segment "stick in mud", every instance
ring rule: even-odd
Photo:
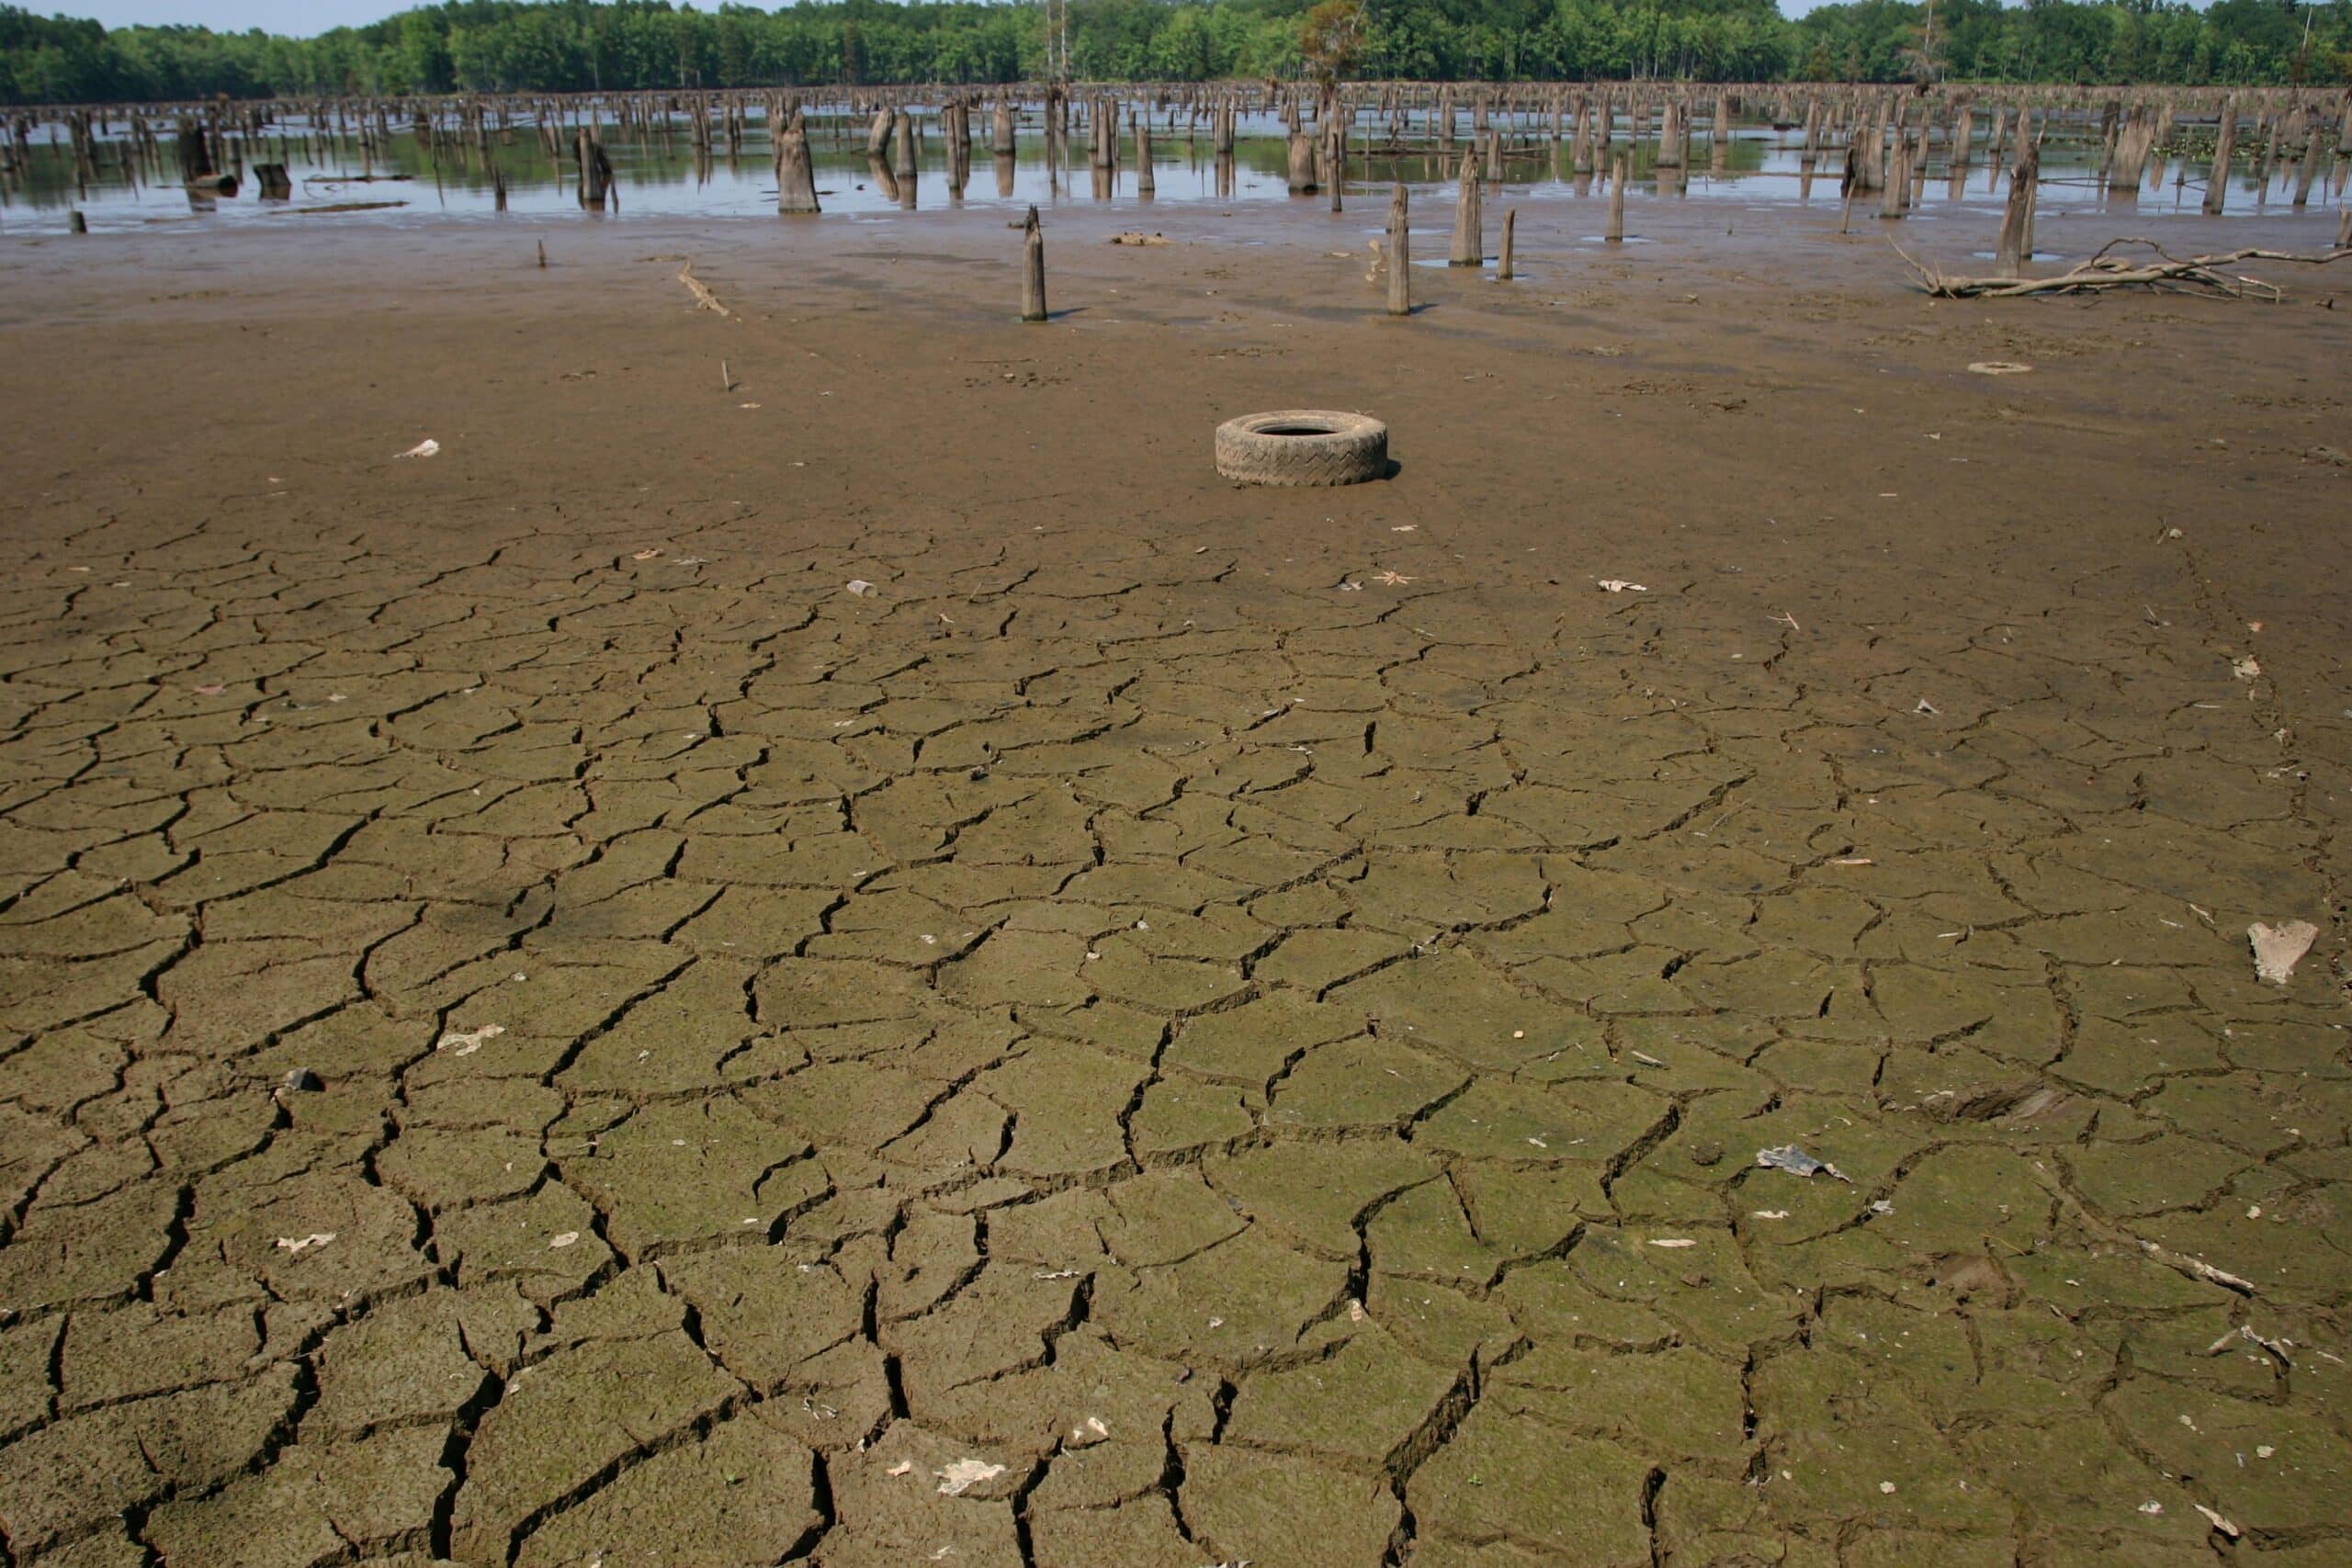
[[[1408,197],[1406,186],[1399,181],[1394,187],[1387,225],[1388,273],[1386,283],[1386,312],[1392,316],[1408,316],[1411,313],[1408,214]]]
[[[1040,222],[1036,208],[1033,205],[1028,209],[1024,223],[1022,318],[1023,322],[1044,322],[1047,318],[1046,297],[1044,253]]]

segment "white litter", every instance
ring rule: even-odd
[[[873,592],[874,585],[865,580],[852,580],[845,584],[846,591],[854,596],[866,596]]]
[[[1649,591],[1645,585],[1624,580],[1597,580],[1598,586],[1607,592],[1617,593],[1627,592],[1645,592]]]
[[[550,1249],[562,1249],[574,1245],[580,1240],[580,1233],[576,1231],[567,1231],[552,1236],[548,1245]]]
[[[1982,375],[2001,376],[2028,373],[2033,369],[2031,366],[2018,362],[1998,361],[1972,362],[1967,367],[1970,372]]]
[[[1756,1160],[1758,1166],[1767,1168],[1781,1169],[1800,1177],[1809,1178],[1818,1172],[1841,1181],[1850,1180],[1833,1165],[1810,1154],[1795,1145],[1762,1148],[1757,1152]]]
[[[910,1472],[914,1467],[911,1461],[902,1460],[897,1464],[888,1468],[886,1472],[888,1476],[899,1477]]]
[[[336,1239],[336,1233],[314,1233],[300,1238],[277,1237],[276,1243],[277,1247],[297,1256],[311,1248],[322,1246]]]
[[[1005,1472],[1005,1466],[972,1458],[953,1461],[944,1469],[934,1472],[941,1482],[937,1489],[940,1495],[954,1496],[961,1495],[972,1486],[992,1480]]]
[[[435,1051],[449,1051],[453,1055],[461,1056],[469,1055],[479,1050],[482,1043],[505,1032],[503,1027],[492,1022],[471,1032],[453,1031],[444,1035],[435,1044]]]
[[[1648,1244],[1654,1247],[1669,1249],[1679,1249],[1694,1247],[1696,1244],[1694,1240],[1687,1238],[1652,1238]]]
[[[2319,933],[2316,925],[2297,919],[2275,927],[2257,921],[2249,926],[2248,933],[2260,979],[2277,985],[2287,986],[2298,962],[2306,954]]]
[[[399,457],[428,457],[437,454],[441,449],[436,440],[429,438],[421,442],[416,446],[395,456]]]
[[[2249,682],[2258,677],[2262,672],[2260,664],[2255,657],[2248,655],[2233,660],[2232,671],[2236,679]]]
[[[2231,1539],[2236,1539],[2243,1533],[2234,1523],[2211,1508],[2201,1504],[2193,1504],[2194,1507],[2213,1528]]]

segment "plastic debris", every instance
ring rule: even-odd
[[[1085,1421],[1073,1427],[1066,1442],[1070,1447],[1088,1447],[1106,1439],[1109,1435],[1109,1427],[1098,1416],[1088,1416]]]
[[[1611,593],[1619,593],[1626,592],[1645,592],[1649,591],[1645,585],[1625,580],[1596,580],[1599,587]]]
[[[2297,919],[2275,927],[2257,921],[2247,929],[2260,979],[2277,985],[2287,986],[2298,962],[2306,954],[2319,933],[2316,925]]]
[[[911,1461],[903,1460],[886,1470],[886,1474],[894,1477],[903,1476],[910,1472],[914,1467]]]
[[[2024,363],[1995,360],[1973,362],[1967,367],[1970,372],[1982,375],[2001,376],[2028,373],[2034,368]]]
[[[492,1023],[469,1032],[453,1031],[444,1035],[435,1044],[435,1051],[446,1050],[458,1056],[469,1055],[479,1050],[482,1043],[505,1032],[503,1026]]]
[[[574,1245],[581,1239],[581,1233],[574,1231],[567,1231],[552,1236],[548,1244],[550,1250],[566,1248]]]
[[[441,449],[436,440],[427,438],[410,449],[396,455],[399,457],[428,457],[437,454]]]
[[[1688,1238],[1652,1238],[1648,1244],[1654,1247],[1669,1249],[1682,1249],[1694,1247],[1697,1244],[1694,1240]]]
[[[1817,1173],[1825,1173],[1840,1181],[1851,1181],[1833,1165],[1812,1155],[1794,1144],[1759,1149],[1755,1161],[1759,1167],[1785,1170],[1800,1177],[1809,1178]]]
[[[940,1495],[952,1496],[960,1495],[972,1486],[992,1480],[1005,1473],[1006,1466],[989,1462],[974,1457],[952,1461],[948,1466],[935,1473],[941,1482],[937,1489]]]
[[[276,1244],[277,1247],[296,1256],[316,1247],[322,1247],[336,1239],[336,1233],[314,1233],[300,1238],[283,1236],[277,1238]]]
[[[314,1092],[322,1089],[322,1083],[316,1074],[307,1068],[299,1067],[288,1070],[281,1083],[281,1090],[291,1092]]]
[[[195,694],[209,696],[221,695],[226,690],[225,684],[209,683],[191,688]]]
[[[1751,1217],[1762,1220],[1777,1221],[1788,1218],[1790,1212],[1785,1210],[1758,1210],[1752,1212]]]
[[[856,580],[853,579],[845,584],[845,590],[853,596],[865,597],[874,592],[874,584],[865,580]]]

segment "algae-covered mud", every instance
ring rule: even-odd
[[[2352,1551],[2352,1140],[2346,996],[2347,321],[2315,272],[2281,304],[2121,297],[2019,308],[1929,302],[1834,214],[1661,208],[1641,247],[1603,254],[1571,202],[1521,211],[1521,283],[1433,268],[1398,321],[1363,279],[1374,215],[1175,213],[1165,247],[1103,244],[1127,214],[1048,220],[1054,321],[1016,322],[1018,236],[984,212],[903,226],[476,225],[343,237],[13,241],[0,254],[0,1529],[14,1563],[1266,1565],[2341,1563]],[[1343,491],[1238,491],[1208,461],[1217,421],[1288,406],[1365,410],[1389,422],[1395,474]],[[2284,985],[2257,978],[2249,926],[2318,928]],[[2086,254],[2113,223],[2058,213],[2043,243]],[[2230,235],[2307,248],[2285,217]]]

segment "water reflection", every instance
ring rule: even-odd
[[[729,116],[703,138],[678,123],[506,125],[472,137],[292,119],[232,147],[250,178],[196,188],[130,155],[120,136],[102,136],[82,149],[35,142],[0,188],[0,231],[62,233],[74,209],[99,232],[160,222],[270,222],[310,212],[385,220],[606,213],[762,217],[778,212],[775,148],[764,120]],[[1072,129],[1034,105],[1006,115],[982,105],[962,124],[930,109],[805,116],[803,122],[822,211],[853,216],[918,210],[922,182],[938,179],[951,203],[1019,207],[1069,203],[1283,201],[1289,198],[1286,129],[1270,116],[1240,117],[1230,138],[1209,112],[1136,107],[1101,141],[1085,105]],[[1704,125],[1661,167],[1645,109],[1600,127],[1580,162],[1572,115],[1555,138],[1548,116],[1493,118],[1502,138],[1490,186],[1519,197],[1606,198],[1611,159],[1626,155],[1631,196],[1802,204],[1813,201],[1816,176],[1836,182],[1845,158],[1843,141],[1825,135],[1818,176],[1802,127],[1749,123],[1719,139]],[[1418,113],[1360,116],[1351,130],[1347,178],[1361,190],[1401,181],[1445,202],[1465,150],[1486,166],[1487,150]],[[1960,154],[1939,135],[1914,165],[1914,206],[1998,211],[2016,128],[1988,114]],[[2111,206],[2194,212],[2206,169],[2151,151],[2141,186],[2107,189]],[[2245,156],[2233,168],[2232,213],[2253,213],[2275,195],[2283,206],[2300,172],[2295,159]],[[2099,190],[2097,141],[2070,136],[2044,146],[2044,182],[2088,195]],[[995,179],[970,186],[971,119],[983,121]],[[1136,164],[1138,118],[1148,135],[1148,181]],[[2342,191],[2340,163],[2319,193]]]

